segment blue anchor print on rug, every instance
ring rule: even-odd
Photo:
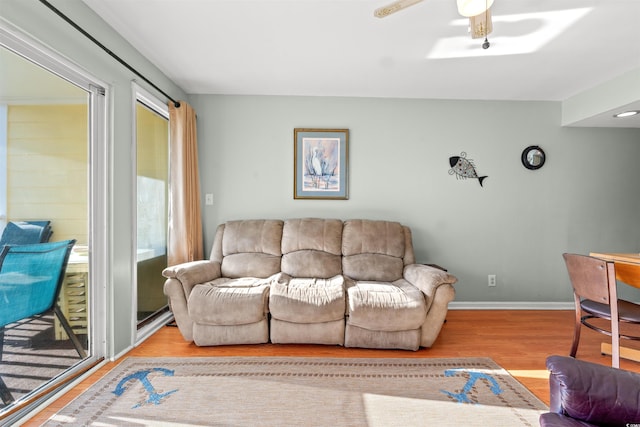
[[[460,393],[454,393],[444,390],[439,390],[443,393],[455,399],[459,403],[474,403],[469,399],[468,395],[472,388],[480,378],[489,382],[491,392],[495,395],[501,394],[503,390],[500,387],[496,380],[491,376],[487,374],[458,368],[459,369],[451,369],[445,370],[445,376],[450,377],[454,376],[460,373],[465,373],[469,374],[469,378]]]
[[[129,375],[120,381],[113,392],[116,396],[120,397],[126,390],[126,384],[132,380],[139,380],[149,395],[148,399],[144,402],[138,403],[132,407],[133,410],[144,405],[145,403],[150,404],[158,405],[162,403],[162,399],[178,391],[178,389],[173,390],[163,393],[157,393],[147,376],[153,371],[161,372],[165,376],[173,376],[175,371],[164,368],[152,368],[150,369],[140,370]]]

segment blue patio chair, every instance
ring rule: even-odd
[[[6,325],[53,310],[81,358],[86,358],[86,353],[77,337],[57,304],[59,293],[63,282],[70,253],[76,240],[66,240],[58,242],[23,245],[6,245],[0,249],[0,361],[2,357],[2,347],[4,343],[4,329]],[[4,382],[0,377],[0,397],[5,404],[12,402],[13,398]]]
[[[52,234],[50,223],[52,221],[44,220],[42,221],[29,221],[9,222],[6,226],[0,238],[0,247],[9,244],[27,244],[44,243],[48,242]]]

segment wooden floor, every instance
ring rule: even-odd
[[[307,356],[330,357],[423,357],[436,358],[459,357],[489,357],[507,370],[545,403],[549,404],[547,372],[545,366],[546,357],[553,354],[567,355],[571,345],[574,311],[482,310],[453,310],[448,313],[447,320],[436,343],[429,349],[422,349],[416,352],[391,350],[346,349],[341,347],[312,345],[263,345],[200,347],[185,342],[176,327],[165,327],[127,355],[148,357],[233,356]],[[108,364],[28,421],[25,426],[38,426],[116,365],[117,361]],[[611,364],[611,358],[600,354],[600,343],[608,340],[605,336],[583,327],[577,358],[607,365]],[[640,373],[640,363],[625,360],[621,360],[621,368]]]

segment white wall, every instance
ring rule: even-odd
[[[637,161],[640,157],[640,129],[561,128],[559,102],[495,102],[311,97],[275,97],[192,95],[190,99],[198,114],[198,123],[202,193],[213,193],[214,206],[203,206],[206,253],[209,249],[217,223],[244,218],[281,218],[307,216],[398,220],[412,228],[417,261],[442,264],[458,277],[457,301],[540,302],[572,302],[567,274],[560,254],[566,251],[585,253],[592,251],[640,251],[640,239]],[[350,128],[349,157],[349,201],[293,200],[293,129],[297,127]],[[449,173],[448,158],[464,151],[474,160],[479,174],[488,176],[482,188],[476,180],[458,180]],[[540,145],[548,155],[546,165],[538,171],[525,170],[520,161],[521,150],[530,145]],[[487,274],[497,274],[498,285],[494,288],[487,287]]]

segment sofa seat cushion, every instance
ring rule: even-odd
[[[280,273],[265,279],[258,278],[220,279],[204,284],[195,285],[188,299],[188,307],[189,315],[195,323],[214,325],[238,325],[254,323],[265,319],[268,311],[268,304],[269,288],[272,284],[282,280]]]
[[[365,329],[381,331],[396,331],[419,329],[426,318],[426,301],[421,291],[402,278],[393,282],[356,281],[354,286],[348,288],[348,323]]]
[[[283,280],[273,284],[270,289],[269,310],[273,318],[296,323],[313,323],[326,322],[344,319],[345,309],[345,297],[344,278],[339,275],[329,279],[311,278],[292,278],[288,281]]]

